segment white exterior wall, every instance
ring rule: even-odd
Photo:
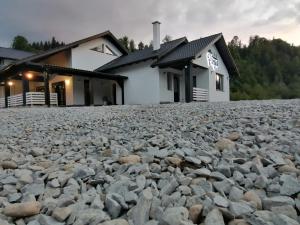
[[[229,101],[230,99],[229,77],[229,74],[227,69],[216,47],[214,46],[213,46],[209,48],[204,52],[201,57],[194,60],[193,63],[199,65],[203,67],[208,68],[208,75],[206,74],[203,78],[205,83],[207,83],[207,75],[208,77],[208,81],[209,85],[205,87],[204,86],[202,87],[209,90],[209,101],[212,102]],[[213,52],[217,54],[218,62],[218,68],[214,72],[211,67],[208,67],[208,63],[207,60],[206,55],[209,49]],[[224,90],[222,91],[217,91],[216,88],[216,81],[215,77],[216,73],[223,75],[223,84]],[[203,86],[198,86],[201,87]]]
[[[174,102],[174,76],[176,76],[179,78],[180,86],[180,101],[183,102],[185,101],[185,86],[184,71],[177,70],[170,68],[166,69],[161,69],[159,70],[160,76],[159,75],[160,97],[160,101],[161,103],[168,102]],[[172,89],[170,90],[168,90],[167,83],[167,72],[171,72],[172,80]]]
[[[122,53],[109,41],[104,38],[101,38],[82,44],[77,47],[72,49],[71,52],[71,67],[80,69],[93,71],[94,70],[105,64],[122,55]],[[98,52],[90,49],[97,47],[102,46],[103,43],[109,46],[117,55],[118,56],[111,55],[104,53]]]
[[[68,76],[52,75],[49,82],[50,90],[50,92],[54,92],[52,90],[52,84],[54,83],[61,82],[66,82],[67,79],[70,82],[66,83],[65,83],[66,99],[66,105],[69,106],[74,104],[73,87],[74,89],[74,81],[72,76]]]
[[[153,68],[151,66],[152,60],[149,61],[127,66],[114,71],[115,73],[121,75],[129,77],[124,83],[125,104],[159,104],[160,102],[159,70],[157,67]]]

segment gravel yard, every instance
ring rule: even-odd
[[[215,225],[295,225],[300,223],[300,100],[275,100],[273,101],[247,101],[224,103],[199,103],[150,106],[121,106],[66,108],[16,108],[0,110],[0,225],[14,224],[21,225],[61,225],[65,224],[88,225],[190,225],[194,224]]]

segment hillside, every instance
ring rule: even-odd
[[[231,83],[231,100],[250,99],[265,99],[284,98],[282,99],[296,98],[300,98],[300,47],[295,47],[280,39],[268,40],[258,36],[250,38],[249,46],[242,45],[238,37],[234,37],[228,46],[236,62],[240,72],[240,76],[233,79]]]

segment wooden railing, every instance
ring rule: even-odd
[[[45,105],[45,96],[43,92],[27,92],[26,95],[26,105],[32,106],[35,105]],[[17,95],[9,96],[8,99],[8,107],[13,107],[22,106],[23,104],[23,94],[19,94]],[[50,104],[53,105],[58,105],[57,93],[50,93]],[[0,108],[4,108],[5,106],[5,98],[0,98]]]
[[[9,96],[8,99],[8,107],[12,107],[21,106],[23,105],[23,94],[16,94],[18,95]]]
[[[45,105],[45,96],[43,92],[27,92],[26,95],[26,104],[29,105]],[[57,93],[50,93],[50,104],[53,105],[58,105],[57,97]]]
[[[197,88],[193,88],[193,101],[203,101],[207,102],[208,100],[208,91],[207,89]]]
[[[4,108],[5,106],[5,98],[0,98],[0,108]]]

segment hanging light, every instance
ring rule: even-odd
[[[29,79],[32,79],[33,78],[33,74],[31,73],[26,73],[26,77]]]
[[[70,84],[70,80],[68,78],[66,81],[65,79],[65,84],[68,85]]]
[[[13,84],[12,80],[11,82],[10,80],[8,83],[9,86],[12,86]]]

